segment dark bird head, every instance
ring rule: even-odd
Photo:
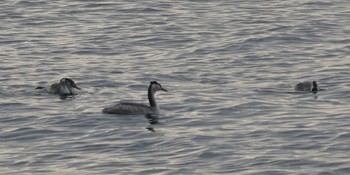
[[[318,86],[316,81],[313,81],[312,84],[312,90],[310,91],[314,92],[317,92],[318,90]]]
[[[160,85],[162,84],[159,84],[159,83],[155,81],[151,81],[150,84],[150,88],[149,86],[150,90],[151,90],[155,92],[156,91],[163,90],[161,91],[169,92]]]
[[[60,82],[63,83],[68,86],[81,90],[74,82],[72,79],[68,78],[62,78]]]

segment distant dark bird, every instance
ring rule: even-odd
[[[295,85],[295,90],[298,91],[314,92],[317,92],[319,90],[317,82],[315,81],[309,82],[311,81],[304,81],[306,82],[301,82]]]

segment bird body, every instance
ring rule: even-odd
[[[304,81],[306,82],[301,82],[297,84],[296,84],[294,89],[297,91],[302,91],[313,92],[317,92],[319,90],[318,87],[317,82],[315,81],[312,82],[308,81]]]

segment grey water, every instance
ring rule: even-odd
[[[139,1],[131,0],[86,0],[1,0],[0,5],[0,175],[48,174],[52,175],[73,174],[229,174],[256,175],[317,174],[321,175],[350,174],[350,0],[327,0],[223,0],[219,1],[197,0],[172,1],[168,0]],[[150,81],[157,81],[170,92],[157,92],[156,99],[161,111],[158,116],[102,114],[102,109],[122,101],[147,103],[147,89]],[[79,95],[65,99],[34,89],[38,86],[47,86],[65,77],[72,78],[82,90]],[[316,81],[323,90],[316,93],[296,93],[292,87],[299,81]]]

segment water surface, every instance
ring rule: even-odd
[[[347,0],[327,1],[296,0],[286,1],[273,0],[269,1],[256,0],[252,1],[203,1],[191,0],[175,2],[166,0],[146,1],[66,1],[3,0],[0,4],[0,112],[0,169],[3,174],[219,174],[321,174],[350,174],[350,158],[349,107],[350,97],[349,69],[350,31],[350,4]],[[157,80],[169,93],[158,92],[156,97],[162,112],[158,117],[112,115],[100,113],[104,107],[123,101],[147,103],[147,90],[149,81]],[[48,85],[59,81],[63,77],[71,77],[83,91],[77,96],[63,100],[57,96],[33,89],[38,86]],[[324,90],[317,93],[295,93],[293,87],[297,82],[316,80]]]

